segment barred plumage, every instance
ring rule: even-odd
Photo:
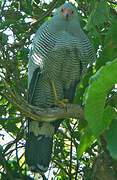
[[[95,60],[95,54],[92,46],[87,37],[82,30],[79,23],[77,13],[71,4],[67,3],[60,7],[52,18],[44,23],[39,29],[34,37],[30,54],[29,61],[28,90],[29,88],[29,102],[34,105],[45,108],[48,107],[52,107],[55,103],[55,99],[51,83],[53,82],[56,89],[57,96],[59,100],[67,98],[71,104],[72,103],[76,88],[82,77],[82,75],[86,70],[87,65]],[[58,120],[55,122],[36,122],[30,119],[29,122],[29,127],[28,138],[26,144],[26,160],[27,164],[31,167],[32,171],[40,171],[45,172],[48,168],[51,157],[52,150],[53,136],[59,125],[62,120]],[[60,10],[64,7],[64,12]],[[72,9],[74,13],[72,15]]]

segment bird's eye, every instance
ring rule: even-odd
[[[72,14],[75,12],[72,10],[71,13]]]

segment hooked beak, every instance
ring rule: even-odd
[[[69,16],[68,12],[65,16],[66,20],[70,19],[69,18]]]

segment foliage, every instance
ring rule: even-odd
[[[117,115],[116,111],[117,107],[117,90],[115,85],[117,82],[117,14],[117,2],[109,0],[82,0],[84,1],[76,0],[76,4],[78,4],[79,19],[82,27],[89,37],[97,53],[97,59],[93,67],[89,67],[87,73],[83,78],[77,90],[74,102],[78,104],[84,105],[85,120],[81,119],[77,120],[72,119],[64,120],[55,137],[54,153],[48,174],[52,173],[54,174],[47,179],[65,180],[70,179],[79,179],[90,180],[97,179],[101,180],[106,179],[116,179],[117,175],[117,122]],[[34,0],[5,0],[0,2],[0,82],[0,135],[1,141],[0,152],[0,177],[2,180],[21,179],[38,179],[35,175],[30,172],[25,163],[24,151],[26,135],[26,117],[13,105],[13,101],[10,91],[11,89],[15,98],[16,93],[25,100],[27,100],[27,80],[28,58],[29,50],[33,35],[41,24],[50,18],[53,14],[52,10],[66,1],[60,0],[54,0],[48,4],[44,1]],[[9,92],[3,79],[5,79],[10,88]],[[38,178],[41,178],[40,174]]]

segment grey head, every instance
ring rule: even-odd
[[[72,21],[74,19],[78,19],[77,13],[75,9],[72,5],[73,4],[67,3],[64,4],[57,9],[55,13],[55,17],[56,16],[62,17],[60,18],[63,19],[65,21]]]
[[[61,30],[70,32],[77,33],[81,30],[79,22],[77,13],[75,9],[72,5],[71,3],[66,3],[64,4],[57,9],[54,15],[51,19],[50,22],[51,24],[50,29],[51,27],[51,31],[58,32]]]

